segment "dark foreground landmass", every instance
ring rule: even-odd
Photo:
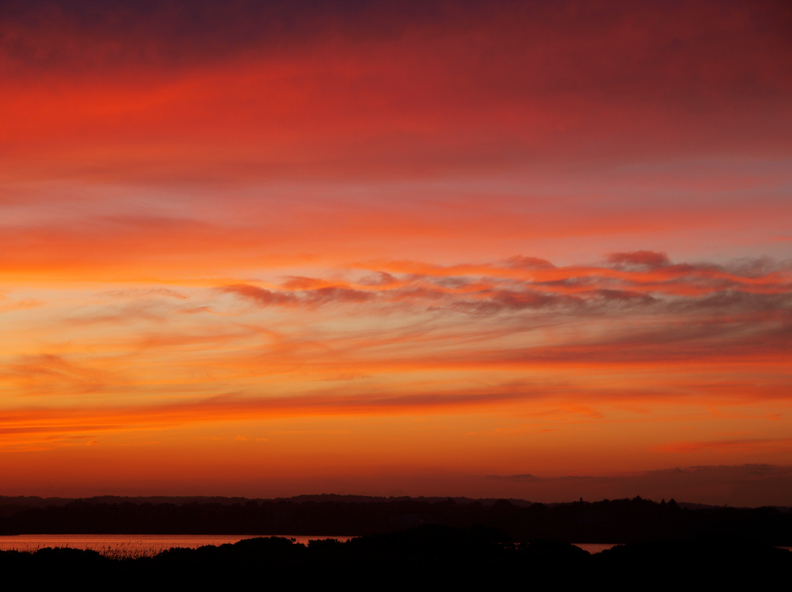
[[[433,525],[467,529],[475,526],[496,529],[512,542],[525,543],[541,539],[569,543],[628,543],[690,540],[703,537],[730,537],[773,546],[792,546],[792,513],[787,509],[769,508],[685,507],[672,501],[659,503],[639,498],[596,502],[582,502],[548,505],[511,500],[483,500],[408,498],[399,499],[326,496],[273,500],[248,500],[240,498],[178,499],[93,498],[86,500],[43,500],[39,498],[0,498],[0,534],[190,534],[352,536],[393,533],[424,525]]]
[[[332,585],[352,589],[431,588],[501,586],[526,588],[543,584],[565,589],[577,585],[605,584],[610,589],[652,589],[662,586],[711,589],[712,585],[747,585],[761,589],[781,581],[792,570],[792,552],[751,541],[726,537],[705,537],[679,541],[628,544],[592,555],[570,544],[540,540],[525,544],[510,544],[503,532],[483,527],[464,529],[435,525],[395,533],[370,535],[343,542],[333,540],[313,541],[306,547],[281,537],[247,539],[232,545],[210,546],[197,549],[172,549],[156,556],[131,559],[108,559],[92,551],[65,549],[43,549],[34,553],[0,552],[0,565],[5,581],[22,581],[31,588],[78,583],[83,587],[178,589],[239,586],[263,588],[286,587],[293,589]]]

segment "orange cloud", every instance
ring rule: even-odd
[[[88,477],[99,470],[84,459],[103,457],[114,472],[122,457],[142,476],[152,455],[117,451],[157,440],[176,459],[213,457],[231,479],[235,470],[205,442],[282,446],[270,457],[280,470],[307,473],[334,464],[359,477],[377,463],[479,475],[581,470],[640,471],[694,462],[792,462],[788,448],[792,286],[788,246],[792,143],[792,60],[789,6],[775,1],[684,4],[541,2],[236,2],[148,3],[34,0],[0,6],[0,321],[0,440],[11,455],[32,453],[29,473],[0,458],[9,475],[48,475],[59,450]],[[336,444],[288,441],[240,428],[290,422],[289,433],[345,434]],[[173,474],[195,483],[201,467],[175,462]],[[766,445],[721,434],[761,433]],[[246,468],[263,461],[249,448]]]

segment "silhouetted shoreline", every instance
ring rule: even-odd
[[[526,543],[540,539],[568,543],[627,543],[687,540],[699,537],[733,537],[767,545],[792,546],[792,513],[784,509],[768,508],[685,507],[672,501],[659,503],[639,498],[545,505],[513,500],[462,500],[434,498],[376,498],[332,496],[302,496],[298,498],[271,500],[250,500],[242,498],[97,498],[77,500],[46,500],[39,498],[0,498],[0,534],[204,534],[277,535],[281,534],[354,536],[394,533],[421,526],[434,525],[465,529],[476,527],[495,529],[511,542]],[[155,504],[150,500],[169,499]]]
[[[334,540],[312,541],[306,546],[278,537],[247,539],[232,545],[208,546],[197,549],[172,549],[152,557],[109,559],[96,552],[67,549],[43,549],[34,553],[0,552],[0,568],[7,577],[24,577],[27,585],[46,585],[78,580],[84,584],[116,583],[128,586],[173,586],[244,585],[304,587],[338,583],[350,587],[369,587],[463,585],[527,585],[531,584],[578,585],[603,580],[616,587],[680,583],[685,585],[746,582],[759,587],[789,573],[792,563],[792,553],[753,541],[728,537],[699,537],[685,540],[627,544],[593,555],[567,543],[543,540],[520,544],[510,543],[506,535],[495,529],[480,527],[461,529],[437,524],[394,533],[369,535],[342,542]]]

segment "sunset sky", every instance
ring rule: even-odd
[[[641,496],[733,505],[792,504],[792,8],[787,2],[345,1],[19,1],[0,2],[0,495],[237,495],[265,497],[320,493],[518,497],[539,502]]]

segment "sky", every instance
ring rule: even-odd
[[[543,502],[635,496],[734,505],[792,505],[792,9],[787,2],[366,1],[11,1],[0,3],[0,466],[2,495],[234,495],[266,497],[321,493],[511,497]]]

